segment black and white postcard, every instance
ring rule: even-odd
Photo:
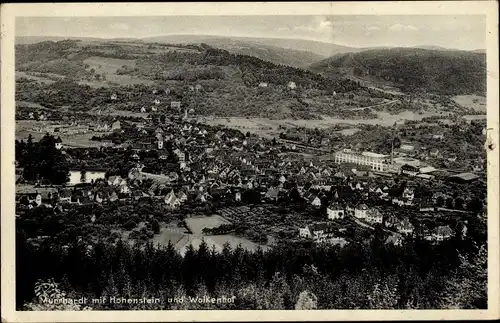
[[[2,105],[1,114],[2,214],[2,322],[111,321],[198,321],[432,319],[499,318],[498,124],[498,3],[492,1],[434,2],[205,3],[9,4],[2,7]]]

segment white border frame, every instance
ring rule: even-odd
[[[26,4],[5,4],[1,6],[1,124],[1,191],[2,195],[1,212],[1,297],[2,321],[11,322],[83,322],[150,321],[252,321],[263,320],[270,321],[291,320],[297,321],[315,320],[319,321],[342,320],[405,320],[495,319],[499,317],[499,233],[498,204],[499,198],[498,157],[498,101],[499,78],[498,69],[498,4],[493,1],[425,1],[395,2],[367,2],[273,3],[269,2],[239,3],[116,3]],[[488,176],[488,305],[488,310],[336,310],[290,311],[119,311],[59,312],[37,312],[15,311],[15,233],[14,226],[15,222],[14,138],[15,129],[14,108],[14,24],[16,16],[157,16],[180,15],[374,15],[417,15],[431,13],[435,15],[484,14],[487,18],[487,55],[488,77],[487,87],[488,127],[488,144],[492,142],[494,149],[487,152]]]

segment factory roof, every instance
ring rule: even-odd
[[[367,157],[376,158],[384,158],[389,156],[387,155],[381,154],[370,152],[363,152],[362,155]]]

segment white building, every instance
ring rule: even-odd
[[[331,220],[338,219],[342,219],[345,217],[345,213],[344,209],[337,204],[336,204],[329,206],[327,209],[327,218]]]
[[[320,198],[316,196],[313,200],[312,203],[312,205],[316,207],[320,207],[321,205],[321,200]]]
[[[368,207],[364,204],[362,204],[360,205],[354,209],[354,216],[357,218],[361,219],[365,219],[367,216]]]
[[[369,166],[374,170],[381,171],[385,171],[389,168],[390,164],[390,159],[388,155],[379,154],[371,152],[364,152],[360,153],[358,152],[354,152],[348,149],[343,149],[345,150],[335,153],[334,157],[335,163],[353,163],[353,164]]]
[[[384,222],[383,221],[383,216],[381,212],[378,209],[374,208],[373,209],[369,209],[366,214],[366,221],[373,224],[380,223]]]
[[[62,141],[60,137],[58,137],[55,142],[55,148],[59,150],[62,149]]]

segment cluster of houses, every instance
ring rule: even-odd
[[[413,237],[417,231],[414,224],[407,218],[401,219],[393,215],[384,215],[379,208],[373,207],[369,207],[365,204],[360,204],[354,207],[343,206],[335,202],[327,207],[327,220],[341,220],[347,218],[362,222],[369,226],[381,224],[390,235],[387,241],[395,245],[401,245],[404,237]],[[338,244],[342,246],[348,243],[344,238],[338,235],[346,229],[334,223],[328,222],[324,222],[299,228],[299,237],[311,239],[316,243],[323,243]],[[447,225],[438,226],[431,230],[423,229],[418,232],[425,240],[437,242],[443,241],[451,238],[455,232]]]
[[[345,191],[355,192],[365,200],[372,198],[388,201],[395,205],[412,206],[415,199],[414,189],[408,185],[398,197],[391,194],[389,181],[376,176],[375,172],[386,170],[388,156],[372,153],[356,153],[347,150],[335,155],[336,164],[327,160],[307,159],[299,154],[289,153],[289,145],[275,142],[264,138],[244,135],[237,131],[185,121],[143,124],[116,121],[111,124],[95,124],[92,130],[104,129],[119,133],[129,139],[113,148],[132,151],[130,158],[136,163],[136,167],[130,170],[127,178],[116,176],[98,179],[81,186],[53,188],[32,187],[31,191],[18,192],[19,202],[29,208],[45,205],[59,209],[71,204],[80,205],[128,200],[150,199],[154,203],[161,203],[172,209],[178,209],[190,203],[203,204],[210,202],[213,198],[242,202],[244,192],[250,190],[259,191],[261,201],[273,202],[289,195],[295,188],[302,198],[316,208],[322,207],[326,199],[326,217],[329,221],[299,229],[299,237],[312,239],[318,243],[329,243],[344,246],[349,242],[342,236],[342,228],[338,228],[333,223],[348,218],[370,226],[380,225],[392,233],[390,243],[400,244],[404,236],[413,236],[416,230],[411,221],[391,216],[385,216],[381,208],[369,207],[361,201],[354,207],[338,203],[345,200],[339,190],[331,191],[340,181],[345,187]],[[399,171],[412,176],[413,167],[418,167],[419,173],[434,171],[433,167],[421,167],[408,157],[399,156],[395,163],[402,165]],[[450,238],[454,231],[444,225],[424,233],[425,240],[440,241]],[[372,171],[341,171],[337,164],[346,162],[372,167]],[[160,172],[152,172],[153,165],[169,165],[171,155],[175,156],[173,168],[163,167]],[[158,151],[156,157],[143,157],[142,152]],[[401,150],[412,151],[411,145],[405,145]],[[58,149],[62,148],[60,137],[55,144]],[[172,102],[171,106],[180,108],[180,104]]]

